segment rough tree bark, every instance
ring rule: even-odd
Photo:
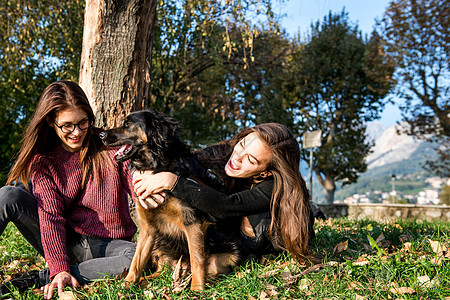
[[[149,100],[152,48],[153,36],[156,19],[156,0],[86,0],[85,17],[79,83],[87,95],[96,116],[96,125],[105,128],[117,126],[123,117],[132,111],[147,108],[149,104]]]

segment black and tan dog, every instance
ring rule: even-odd
[[[208,239],[207,230],[209,223],[207,216],[182,202],[168,193],[165,202],[154,209],[144,209],[137,200],[136,207],[138,217],[139,233],[136,252],[125,280],[134,283],[138,282],[144,267],[150,258],[152,265],[160,270],[164,264],[170,264],[182,257],[190,259],[185,261],[190,264],[192,275],[191,290],[203,290],[207,274],[213,274],[224,273],[237,264],[239,259],[239,254],[235,245],[229,243],[222,245],[216,245],[221,242]],[[113,147],[122,146],[114,158],[118,161],[130,160],[132,167],[139,171],[151,170],[155,173],[163,171],[169,171],[179,175],[193,175],[203,181],[207,180],[204,170],[187,147],[178,137],[179,126],[177,122],[163,114],[152,110],[147,110],[130,113],[125,119],[122,126],[102,132],[101,137],[105,145]],[[221,249],[220,253],[213,249]]]

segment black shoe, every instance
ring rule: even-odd
[[[10,294],[14,288],[20,292],[24,292],[26,290],[31,287],[39,288],[42,286],[40,280],[39,275],[39,271],[33,270],[25,273],[14,274],[12,279],[6,282],[0,286],[0,298],[5,296],[6,294]]]

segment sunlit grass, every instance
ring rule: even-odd
[[[164,270],[158,278],[145,280],[138,286],[125,286],[122,280],[111,278],[97,281],[72,293],[68,287],[67,292],[78,299],[236,299],[450,299],[450,223],[403,220],[383,223],[366,219],[357,221],[343,218],[317,222],[315,226],[316,238],[312,245],[313,253],[323,262],[312,267],[297,265],[289,255],[284,254],[277,257],[267,257],[260,260],[249,260],[230,274],[217,277],[209,280],[204,292],[190,292],[188,283],[173,280],[171,268]],[[7,279],[13,273],[43,266],[42,260],[21,236],[13,226],[9,226],[0,239],[2,279]],[[42,298],[30,292],[22,295],[14,293],[17,299],[37,299]]]

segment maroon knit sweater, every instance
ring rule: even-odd
[[[118,164],[114,162],[114,170],[103,171],[98,185],[92,179],[92,174],[83,191],[81,187],[82,175],[79,152],[69,152],[58,146],[52,153],[45,155],[36,155],[30,166],[30,171],[33,193],[37,201],[41,231],[41,235],[45,258],[49,266],[51,278],[62,271],[70,271],[69,259],[66,248],[66,235],[65,226],[68,225],[78,233],[93,237],[123,239],[130,239],[136,233],[136,227],[130,215],[128,203],[128,195],[132,192],[131,173],[127,164]],[[110,150],[111,157],[115,150]]]

